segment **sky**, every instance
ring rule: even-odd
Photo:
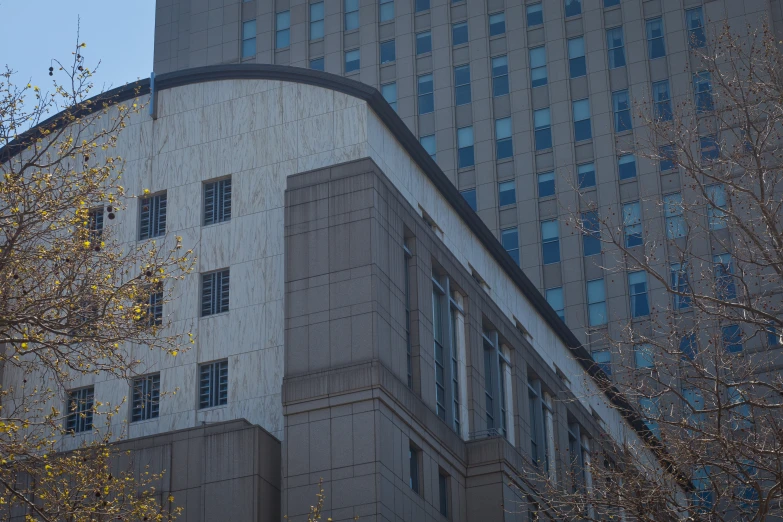
[[[33,84],[45,91],[51,91],[51,79],[47,74],[53,57],[64,61],[71,60],[80,19],[80,40],[88,44],[84,51],[85,65],[92,68],[101,62],[93,79],[95,86],[92,95],[149,76],[153,65],[155,0],[0,0],[0,18],[3,22],[0,32],[0,68],[5,69],[6,65],[17,72],[11,80],[18,85]]]

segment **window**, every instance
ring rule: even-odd
[[[585,46],[583,37],[579,37],[577,38],[569,39],[568,44],[569,64],[570,78],[585,76],[586,74]]]
[[[624,52],[624,41],[622,27],[619,27],[606,30],[607,37],[608,59],[610,69],[625,67],[626,63]]]
[[[687,269],[687,263],[674,263],[670,265],[671,281],[671,288],[673,291],[673,306],[675,310],[685,309],[691,306],[690,290]]]
[[[612,94],[613,101],[614,119],[615,132],[618,133],[632,129],[632,120],[631,116],[629,95],[627,90],[622,90]]]
[[[412,254],[405,241],[403,244],[404,260],[404,274],[405,310],[406,343],[407,351],[406,355],[407,369],[407,383],[409,388],[413,388],[412,355],[411,324],[411,288],[410,265]]]
[[[527,23],[528,27],[532,27],[543,24],[543,14],[542,3],[534,3],[536,4],[531,4],[526,7],[526,11]]]
[[[724,210],[727,204],[725,188],[722,184],[714,184],[706,187],[708,224],[710,230],[717,230],[727,228],[727,217]]]
[[[494,97],[505,95],[509,93],[508,68],[507,57],[505,56],[492,58],[493,94]]]
[[[439,469],[439,500],[440,512],[442,516],[448,519],[449,517],[449,478],[447,474],[443,471]]]
[[[474,143],[473,130],[472,126],[458,129],[457,131],[458,151],[458,168],[464,168],[474,166]]]
[[[742,331],[739,325],[730,325],[722,327],[722,338],[724,349],[729,353],[738,353],[743,351]]]
[[[626,154],[628,155],[623,155],[618,158],[618,162],[619,180],[635,178],[637,174],[636,167],[635,156],[631,154]]]
[[[581,14],[581,9],[582,5],[581,0],[565,0],[565,16],[567,17],[579,15]]]
[[[359,28],[359,0],[344,0],[345,14],[344,19],[345,27],[345,31],[351,31]]]
[[[66,419],[66,431],[73,433],[77,433],[91,431],[93,427],[94,386],[68,391],[68,413]]]
[[[385,22],[390,21],[394,19],[394,0],[379,0],[380,4],[379,11],[379,22]]]
[[[572,478],[572,492],[585,491],[588,482],[589,446],[588,439],[583,433],[581,426],[576,422],[569,422],[568,427],[570,471]]]
[[[102,233],[104,226],[104,206],[89,208],[87,220],[87,229],[91,240],[98,241],[102,235]]]
[[[396,82],[387,84],[381,86],[381,91],[382,95],[389,105],[396,111],[397,109],[397,88]]]
[[[419,461],[420,459],[419,450],[411,444],[409,447],[409,486],[415,493],[420,494],[419,483],[419,469],[420,465]]]
[[[646,21],[646,29],[648,48],[648,57],[650,60],[666,56],[664,38],[664,32],[662,18],[656,18]]]
[[[517,265],[520,265],[519,243],[518,228],[512,228],[501,230],[501,243],[506,251],[514,260]]]
[[[225,360],[200,365],[199,370],[199,408],[203,409],[227,404],[228,386],[228,362]]]
[[[589,101],[588,99],[573,101],[572,106],[574,122],[574,135],[575,141],[584,141],[592,138],[591,129],[590,110]]]
[[[276,49],[281,49],[290,46],[290,11],[285,11],[276,14]]]
[[[420,138],[420,142],[426,151],[430,156],[434,160],[436,160],[436,139],[435,135],[427,135],[429,136],[424,136]]]
[[[242,23],[242,38],[241,57],[246,58],[253,57],[256,53],[256,20],[250,20]]]
[[[463,105],[471,102],[470,71],[470,64],[466,65],[460,66],[454,68],[455,86],[455,99],[456,105]]]
[[[324,37],[324,1],[310,4],[310,40],[316,40]]]
[[[620,5],[620,0],[604,0],[603,3],[604,8],[606,8]]]
[[[711,75],[709,71],[703,71],[705,72],[694,73],[693,79],[695,102],[697,114],[711,111],[713,108],[713,103],[711,79]]]
[[[360,52],[357,48],[356,50],[345,51],[345,72],[348,73],[360,70]]]
[[[706,46],[706,41],[704,29],[703,15],[701,6],[696,8],[685,10],[686,18],[686,28],[688,32],[688,37],[690,48],[700,48]]]
[[[664,145],[659,147],[659,156],[660,158],[659,163],[660,171],[663,172],[674,169],[676,164],[677,157],[673,145]]]
[[[583,231],[582,233],[583,247],[583,255],[586,257],[601,254],[600,227],[599,217],[597,211],[588,211],[581,214]]]
[[[537,151],[551,148],[552,147],[550,108],[546,108],[534,111],[535,144]]]
[[[201,316],[204,317],[229,311],[229,269],[220,271],[202,274]]]
[[[593,187],[596,185],[596,180],[594,164],[590,162],[589,164],[585,164],[577,166],[577,174],[578,188],[583,189]]]
[[[496,149],[496,158],[499,160],[512,157],[513,155],[512,128],[511,117],[496,120],[495,125]]]
[[[684,210],[682,204],[682,194],[678,192],[663,197],[663,214],[666,219],[666,236],[670,239],[676,239],[679,237],[685,237],[688,233],[688,226],[683,215]]]
[[[532,87],[537,87],[547,85],[546,53],[545,48],[546,47],[542,46],[530,50],[529,54],[531,74]]]
[[[153,196],[142,198],[140,202],[140,224],[139,239],[142,240],[161,236],[166,233],[166,223],[167,195],[164,191],[164,193]]]
[[[231,218],[231,178],[227,178],[221,180],[204,184],[204,225],[209,225],[229,221]]]
[[[628,273],[628,282],[630,293],[630,299],[631,317],[635,318],[649,315],[649,306],[647,292],[647,280],[645,271],[637,271]]]
[[[396,56],[395,41],[390,39],[389,41],[381,42],[380,45],[380,61],[381,65],[388,63],[394,62],[396,60]]]
[[[498,202],[500,207],[511,205],[516,203],[515,188],[515,182],[512,178],[512,180],[501,182],[499,182],[498,187]]]
[[[611,378],[612,374],[611,356],[611,352],[607,350],[598,351],[592,352],[593,359],[597,365],[606,375],[606,376]]]
[[[162,286],[162,282],[150,287],[146,300],[142,303],[148,326],[158,326],[162,325],[163,317],[163,302],[164,298]]]
[[[634,345],[634,355],[635,367],[638,369],[652,368],[655,366],[654,362],[653,349],[652,345],[648,343]]]
[[[643,244],[643,235],[641,213],[641,207],[639,202],[634,202],[623,205],[623,219],[625,242],[625,246],[628,248],[639,246]]]
[[[607,323],[607,315],[605,289],[603,278],[586,282],[588,309],[589,326],[599,326]]]
[[[505,378],[506,370],[511,364],[500,346],[497,331],[486,330],[483,331],[485,403],[487,429],[490,434],[494,431],[505,437],[508,433],[508,408],[509,398],[506,393]]]
[[[448,402],[446,395],[447,391],[447,373],[449,368],[446,363],[446,359],[451,346],[449,335],[450,329],[443,324],[449,320],[443,302],[446,295],[445,290],[441,284],[437,275],[433,272],[432,276],[433,286],[432,298],[433,302],[433,325],[434,347],[436,413],[442,420],[446,421]]]
[[[728,253],[713,255],[715,286],[715,293],[718,299],[729,301],[735,299],[737,295],[736,285],[734,281],[732,256]]]
[[[767,343],[769,347],[777,346],[783,343],[783,339],[777,329],[774,322],[770,321],[766,327],[767,335]]]
[[[473,189],[465,190],[461,192],[462,195],[474,212],[477,211],[477,207],[476,190],[474,187]]]
[[[453,46],[456,46],[468,43],[468,27],[467,22],[460,22],[452,25],[452,40]]]
[[[416,36],[416,54],[419,55],[431,52],[432,50],[431,31],[419,33]]]
[[[430,0],[416,0],[415,3],[415,12],[419,12],[431,9],[430,8]]]
[[[667,121],[672,120],[672,111],[669,86],[669,80],[663,80],[665,81],[654,82],[652,85],[655,117],[660,120]]]
[[[704,164],[718,159],[720,153],[717,141],[716,135],[711,135],[700,137],[700,142],[701,160]]]
[[[683,355],[683,359],[693,360],[698,352],[698,347],[695,334],[691,333],[684,336],[680,339],[679,346],[680,351]]]
[[[131,422],[141,421],[159,417],[160,387],[160,373],[153,374],[134,379],[133,378],[132,398],[132,407]]]
[[[555,177],[554,172],[547,172],[538,174],[538,197],[540,198],[547,197],[555,195]]]
[[[531,444],[531,457],[534,464],[538,466],[543,464],[543,468],[551,478],[554,471],[549,465],[550,457],[549,438],[551,434],[552,418],[552,411],[548,398],[544,397],[540,380],[528,377],[528,395],[530,422]]]
[[[433,78],[432,74],[427,74],[418,77],[418,114],[420,115],[430,113],[434,111],[433,82]]]
[[[506,30],[505,25],[505,12],[489,15],[489,35],[490,37],[499,35],[504,34]]]
[[[456,433],[461,434],[460,388],[459,363],[457,327],[459,323],[458,316],[461,312],[459,305],[455,299],[456,293],[452,288],[450,278],[445,274],[441,274],[433,268],[431,276],[432,281],[433,321],[435,381],[436,414],[445,422],[450,425]]]
[[[559,229],[557,220],[550,220],[541,223],[542,243],[542,250],[543,264],[547,264],[558,263],[560,260],[559,241]]]
[[[648,428],[655,437],[660,438],[660,428],[657,420],[660,416],[660,412],[659,399],[657,398],[644,397],[639,399],[640,412],[643,417]]]
[[[311,70],[324,71],[324,59],[322,56],[321,58],[311,59],[310,62],[309,66]]]
[[[563,288],[561,287],[546,289],[546,299],[548,303],[562,320],[565,321],[564,314],[564,301]]]
[[[713,505],[713,499],[712,482],[710,478],[710,466],[696,466],[691,481],[695,489],[691,496],[694,507],[694,511],[698,513],[705,513],[711,509]]]

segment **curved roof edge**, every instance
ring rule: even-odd
[[[249,79],[283,81],[306,84],[330,89],[364,100],[392,132],[402,145],[471,230],[566,346],[570,349],[577,360],[642,439],[656,451],[665,469],[672,472],[674,465],[661,454],[662,444],[651,432],[633,405],[611,382],[603,371],[593,360],[591,355],[559,317],[543,296],[505,250],[486,225],[472,209],[453,184],[426,151],[404,122],[375,88],[360,82],[329,73],[296,67],[267,64],[227,64],[186,69],[154,76],[155,91],[204,82]],[[107,91],[88,100],[88,105],[76,111],[75,115],[85,115],[102,109],[104,105],[118,103],[150,93],[150,79],[145,79]],[[43,136],[42,131],[63,126],[68,122],[64,116],[67,111],[63,111],[24,133],[0,150],[0,162],[4,162],[23,150],[34,140]]]

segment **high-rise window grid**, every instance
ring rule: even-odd
[[[459,364],[457,324],[457,314],[462,313],[461,307],[454,298],[449,277],[433,268],[432,275],[433,326],[434,348],[436,413],[445,422],[450,425],[455,432],[460,433],[461,422],[460,401]]]
[[[141,421],[159,417],[160,389],[160,374],[156,373],[133,379],[132,390],[131,417],[131,422]]]
[[[454,67],[455,95],[455,104],[456,106],[467,104],[471,102],[470,70],[470,64]]]
[[[623,219],[625,246],[629,248],[643,245],[643,234],[641,208],[640,201],[628,203],[623,205]]]
[[[636,178],[637,174],[635,156],[632,154],[626,154],[618,157],[618,171],[620,180]]]
[[[380,55],[380,64],[382,65],[394,62],[396,59],[396,48],[394,40],[389,40],[380,43],[379,47]]]
[[[466,168],[474,165],[474,142],[473,127],[471,126],[457,129],[458,153],[458,168]]]
[[[586,75],[585,43],[584,37],[573,38],[568,40],[569,72],[571,78],[581,77]]]
[[[452,46],[458,46],[463,44],[467,44],[469,39],[468,34],[468,27],[467,22],[461,22],[452,24]]]
[[[550,220],[541,222],[542,248],[542,253],[543,265],[557,263],[560,261],[559,236],[559,228],[557,220]]]
[[[416,36],[416,54],[420,55],[428,53],[432,51],[432,40],[430,30],[425,32],[417,33]]]
[[[550,110],[549,108],[534,110],[535,151],[550,149],[552,146],[551,125]]]
[[[533,88],[547,85],[548,81],[547,75],[546,58],[546,51],[544,45],[530,50],[529,51],[530,70],[531,78],[531,85]]]
[[[574,139],[576,142],[588,140],[592,138],[591,126],[590,107],[588,98],[572,102],[572,107],[574,123]]]
[[[596,183],[596,177],[594,163],[588,163],[586,164],[577,165],[577,185],[579,189],[583,189],[595,187]]]
[[[581,217],[582,221],[582,229],[583,255],[586,257],[601,254],[600,225],[599,217],[597,211],[594,210],[582,213]]]
[[[499,13],[491,14],[489,17],[489,36],[491,37],[501,35],[505,33],[506,29],[505,19],[505,15],[504,11]]]
[[[345,31],[351,31],[359,28],[359,0],[344,0],[344,6],[345,12],[344,19]]]
[[[65,425],[66,431],[73,433],[78,433],[91,431],[93,427],[94,387],[90,386],[79,389],[68,391],[67,409],[67,413]]]
[[[691,48],[700,48],[706,46],[706,39],[704,29],[703,11],[701,7],[696,7],[685,11],[686,19],[686,28],[688,36],[688,43]]]
[[[527,25],[529,28],[544,24],[543,23],[543,10],[542,3],[537,3],[533,4],[528,4],[526,7],[526,11]]]
[[[360,53],[359,49],[345,51],[345,72],[349,73],[360,70]]]
[[[324,2],[310,3],[310,40],[316,40],[324,38]]]
[[[679,344],[679,349],[683,356],[683,360],[687,359],[692,361],[698,353],[698,347],[695,333],[689,333],[681,337]]]
[[[379,0],[379,22],[385,22],[394,20],[395,14],[394,4],[394,0]]]
[[[564,302],[563,287],[557,287],[555,288],[551,288],[546,290],[546,299],[548,303],[562,320],[565,321],[564,312]]]
[[[630,98],[627,90],[620,90],[612,93],[615,132],[619,133],[633,129],[632,128],[632,120]]]
[[[647,287],[647,277],[645,271],[637,271],[628,273],[628,282],[630,301],[631,318],[648,316],[650,312]]]
[[[139,239],[142,240],[164,235],[166,231],[167,195],[166,192],[140,199],[140,220]]]
[[[519,238],[517,227],[510,228],[501,230],[501,242],[505,250],[514,260],[517,265],[520,265]]]
[[[290,44],[290,11],[284,11],[276,14],[276,49],[280,49],[288,47]]]
[[[665,121],[670,121],[673,117],[669,84],[669,80],[663,80],[652,84],[655,117],[660,120]]]
[[[621,67],[625,67],[626,63],[624,49],[624,39],[622,27],[617,27],[606,30],[609,68],[613,69]]]
[[[241,56],[243,59],[255,56],[256,52],[256,20],[254,19],[243,22],[242,27],[242,33]]]
[[[228,361],[224,360],[205,364],[199,365],[199,409],[208,408],[227,404],[228,394]]]
[[[688,275],[687,263],[671,263],[670,268],[671,280],[670,284],[673,291],[673,309],[678,310],[690,308],[691,305],[690,290]]]
[[[500,56],[492,58],[492,78],[493,96],[496,97],[508,94],[509,92],[508,67],[508,63],[507,56]]]
[[[586,287],[588,307],[588,322],[589,326],[600,326],[607,323],[606,293],[603,279],[597,279],[586,282]]]
[[[224,179],[204,184],[204,210],[203,225],[209,225],[229,221],[231,218],[231,207],[232,191],[231,178]]]
[[[671,239],[675,239],[686,236],[688,232],[688,228],[684,215],[684,210],[681,193],[676,193],[665,195],[663,199],[664,212],[667,238]]]
[[[650,60],[666,56],[665,46],[663,19],[659,17],[646,21],[646,29],[648,53],[648,57]]]
[[[555,180],[555,175],[553,171],[548,172],[539,173],[537,177],[538,177],[538,197],[541,198],[547,197],[554,196],[556,191]]]
[[[202,275],[201,301],[201,316],[204,317],[229,311],[229,291],[230,273],[229,269],[207,273]]]
[[[418,113],[420,115],[430,113],[434,111],[433,79],[433,74],[426,74],[418,77],[417,81]]]
[[[397,110],[397,87],[396,82],[392,82],[381,86],[381,93],[384,98],[395,111]]]
[[[499,160],[513,157],[512,126],[511,117],[495,120],[496,157],[496,159]]]

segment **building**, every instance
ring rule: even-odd
[[[527,520],[536,509],[535,477],[545,472],[567,486],[575,470],[575,487],[590,486],[580,465],[607,440],[640,446],[644,426],[637,417],[623,418],[615,406],[628,406],[620,394],[600,392],[594,380],[600,373],[586,351],[377,90],[359,82],[303,68],[242,63],[157,74],[152,92],[147,80],[112,91],[115,104],[139,95],[152,109],[132,117],[115,150],[127,161],[123,178],[130,195],[126,210],[104,225],[103,233],[129,243],[154,239],[166,245],[179,236],[198,256],[196,271],[173,285],[175,299],[160,312],[198,336],[193,349],[173,357],[133,347],[146,373],[131,384],[103,375],[85,375],[62,393],[63,411],[72,399],[87,407],[96,401],[122,406],[110,425],[115,434],[127,429],[125,445],[154,470],[168,470],[158,490],[185,508],[184,521],[213,520],[303,520],[323,478],[328,512],[334,520],[476,521]],[[71,415],[65,421],[75,435],[62,439],[61,450],[69,450],[92,435],[92,417]],[[2,385],[14,388],[23,377],[6,368]]]

